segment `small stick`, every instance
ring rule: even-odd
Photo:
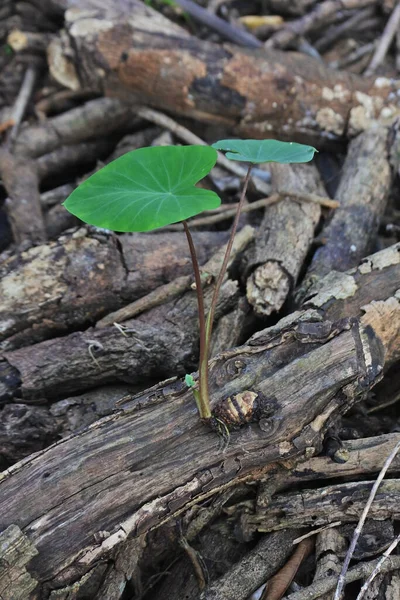
[[[34,67],[28,67],[25,74],[19,93],[16,99],[11,117],[14,123],[10,132],[9,133],[6,144],[6,149],[10,146],[18,135],[19,128],[24,115],[33,90],[37,76],[37,69]]]
[[[377,42],[373,41],[362,46],[351,52],[342,58],[338,60],[332,61],[328,63],[328,67],[335,69],[341,69],[358,61],[366,55],[373,52]]]
[[[207,568],[203,559],[199,552],[194,549],[188,542],[185,537],[182,536],[179,542],[180,546],[184,549],[187,554],[189,559],[192,564],[198,584],[200,591],[205,589],[209,579]]]
[[[384,563],[396,547],[400,541],[400,533],[393,541],[387,549],[383,554],[378,563],[362,587],[356,599],[356,600],[360,600],[364,597],[365,593],[372,582],[379,573]]]
[[[341,205],[338,201],[315,194],[310,194],[282,191],[280,191],[266,198],[261,199],[245,205],[241,208],[241,214],[264,208],[283,200],[286,195],[295,200],[307,202],[316,203],[327,208],[336,209]],[[237,203],[225,205],[213,211],[208,211],[214,213],[207,216],[194,219],[189,222],[191,227],[195,227],[215,224],[235,216],[236,212]],[[172,224],[163,228],[164,231],[181,231],[180,226]]]
[[[345,583],[346,574],[360,534],[368,513],[373,502],[378,489],[390,465],[391,464],[400,448],[400,441],[399,441],[385,462],[372,488],[367,502],[356,528],[345,558],[339,578],[334,596],[334,600],[339,600],[341,596]]]
[[[310,531],[306,534],[300,536],[294,540],[293,541],[293,545],[299,544],[299,543],[308,538],[316,535],[327,530],[327,529],[331,529],[340,526],[342,522],[340,521],[336,521]]]
[[[145,107],[140,107],[137,111],[138,116],[151,122],[167,129],[184,141],[189,144],[198,145],[208,145],[199,137],[186,128],[179,124],[172,118],[158,111]],[[218,152],[217,163],[224,168],[240,177],[245,177],[247,170],[243,167],[226,158],[224,154]],[[252,179],[256,189],[267,196],[270,192],[269,186],[259,178],[253,176]]]
[[[400,25],[400,2],[397,3],[386,25],[369,65],[364,73],[365,76],[369,76],[373,74],[384,59],[392,41]]]
[[[96,323],[96,328],[103,328],[111,325],[115,322],[123,322],[134,317],[139,314],[152,308],[160,305],[172,299],[189,288],[193,278],[189,275],[179,277],[168,283],[160,286],[145,296],[116,311],[108,314]]]

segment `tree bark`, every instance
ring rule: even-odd
[[[73,233],[65,235],[53,242],[30,249],[19,256],[12,255],[1,267],[0,294],[0,346],[2,350],[9,350],[35,343],[70,330],[80,328],[131,301],[145,295],[162,284],[180,276],[192,274],[191,259],[184,232],[123,235],[119,237],[90,232],[84,227]],[[200,263],[204,263],[216,247],[225,241],[227,235],[216,232],[195,232],[194,237]]]

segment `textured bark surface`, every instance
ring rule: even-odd
[[[133,234],[116,237],[99,233],[89,233],[85,227],[47,244],[38,246],[4,261],[1,267],[0,294],[0,337],[2,350],[11,349],[34,343],[69,330],[84,327],[127,302],[143,296],[163,283],[192,272],[189,250],[184,233],[160,233],[144,235]],[[214,248],[226,240],[225,234],[216,232],[195,232],[194,237],[201,265],[205,262]]]
[[[74,581],[114,550],[130,535],[138,537],[192,505],[233,484],[260,478],[280,462],[318,451],[325,428],[379,381],[383,369],[400,357],[398,334],[400,319],[400,303],[395,291],[380,301],[367,305],[366,296],[375,290],[371,279],[385,274],[389,281],[386,289],[399,290],[399,247],[373,256],[359,268],[366,271],[368,283],[363,295],[356,295],[354,288],[351,301],[335,300],[335,288],[327,288],[312,300],[318,309],[295,313],[275,326],[253,336],[246,345],[219,355],[211,362],[211,390],[213,407],[238,390],[252,389],[264,393],[269,400],[268,410],[259,421],[232,432],[228,448],[222,454],[218,437],[198,421],[191,392],[180,382],[158,385],[138,396],[127,410],[99,421],[77,436],[66,439],[4,472],[0,486],[1,496],[0,504],[1,528],[16,523],[39,550],[39,555],[30,562],[29,571],[41,584],[46,580],[57,587]],[[94,541],[95,534],[105,530],[111,534],[103,543]],[[335,312],[338,320],[344,315],[353,317],[333,322],[326,319]],[[354,280],[358,273],[346,275]],[[359,274],[358,287],[363,276]]]
[[[52,75],[65,86],[76,90],[82,86],[143,104],[147,104],[208,123],[217,123],[235,131],[238,136],[255,138],[276,137],[319,143],[341,141],[364,130],[377,118],[392,120],[398,113],[397,82],[382,77],[365,79],[342,72],[330,70],[308,56],[265,50],[243,51],[236,47],[220,46],[192,37],[137,0],[131,0],[113,9],[104,2],[99,2],[88,20],[85,12],[77,10],[67,12],[67,33],[62,40],[55,40],[50,47],[49,59]],[[62,3],[64,7],[77,5],[72,1]],[[90,2],[78,5],[83,10]]]

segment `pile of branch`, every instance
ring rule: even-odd
[[[14,53],[0,60],[1,174],[7,234],[1,239],[0,298],[0,596],[3,600],[152,598],[245,599],[266,583],[263,598],[282,598],[301,562],[312,554],[312,566],[286,598],[332,598],[345,554],[375,478],[400,441],[391,412],[399,396],[400,330],[400,276],[399,209],[395,200],[400,151],[400,79],[375,74],[384,56],[382,48],[399,17],[391,3],[384,3],[389,16],[376,57],[365,76],[335,69],[303,53],[308,44],[319,55],[359,21],[378,20],[375,1],[298,0],[289,4],[271,0],[269,9],[282,15],[281,23],[245,33],[230,2],[209,2],[206,10],[188,0],[176,2],[194,18],[217,31],[228,43],[217,43],[189,33],[175,6],[172,19],[139,1],[84,0],[32,0],[0,8],[0,38],[7,40]],[[264,396],[269,409],[260,418],[231,431],[228,445],[198,420],[195,402],[182,377],[197,369],[199,339],[197,305],[189,252],[182,229],[174,227],[147,234],[116,234],[81,224],[60,205],[81,180],[127,151],[153,144],[214,142],[217,128],[221,135],[311,141],[321,151],[319,161],[304,165],[268,165],[268,171],[255,169],[217,307],[210,370],[211,408],[248,389]],[[204,185],[221,191],[225,201],[219,210],[192,220],[193,235],[204,277],[205,305],[209,307],[223,257],[243,167],[221,157]],[[399,460],[396,456],[369,512],[347,581],[365,582],[396,535],[394,522],[399,520]],[[380,567],[381,594],[398,588],[400,563],[397,556]],[[336,16],[340,4],[346,18]]]

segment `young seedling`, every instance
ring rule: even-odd
[[[221,409],[218,417],[213,416],[209,397],[208,360],[214,317],[219,293],[226,271],[253,164],[267,162],[309,162],[313,157],[315,149],[309,146],[272,140],[223,140],[211,146],[169,146],[144,148],[130,152],[110,163],[81,184],[63,204],[67,210],[89,224],[119,232],[143,232],[181,221],[187,237],[194,270],[199,316],[200,353],[199,360],[199,377],[197,385],[191,374],[185,377],[186,384],[192,389],[202,421],[217,429],[227,429],[232,423],[232,418],[224,421]],[[188,218],[219,206],[221,201],[216,193],[194,186],[207,175],[215,164],[217,157],[216,149],[226,151],[229,159],[243,161],[249,163],[234,221],[220,272],[217,278],[207,318],[205,312],[200,270],[194,245],[187,222]],[[246,402],[254,401],[257,394],[250,392],[244,395]]]

